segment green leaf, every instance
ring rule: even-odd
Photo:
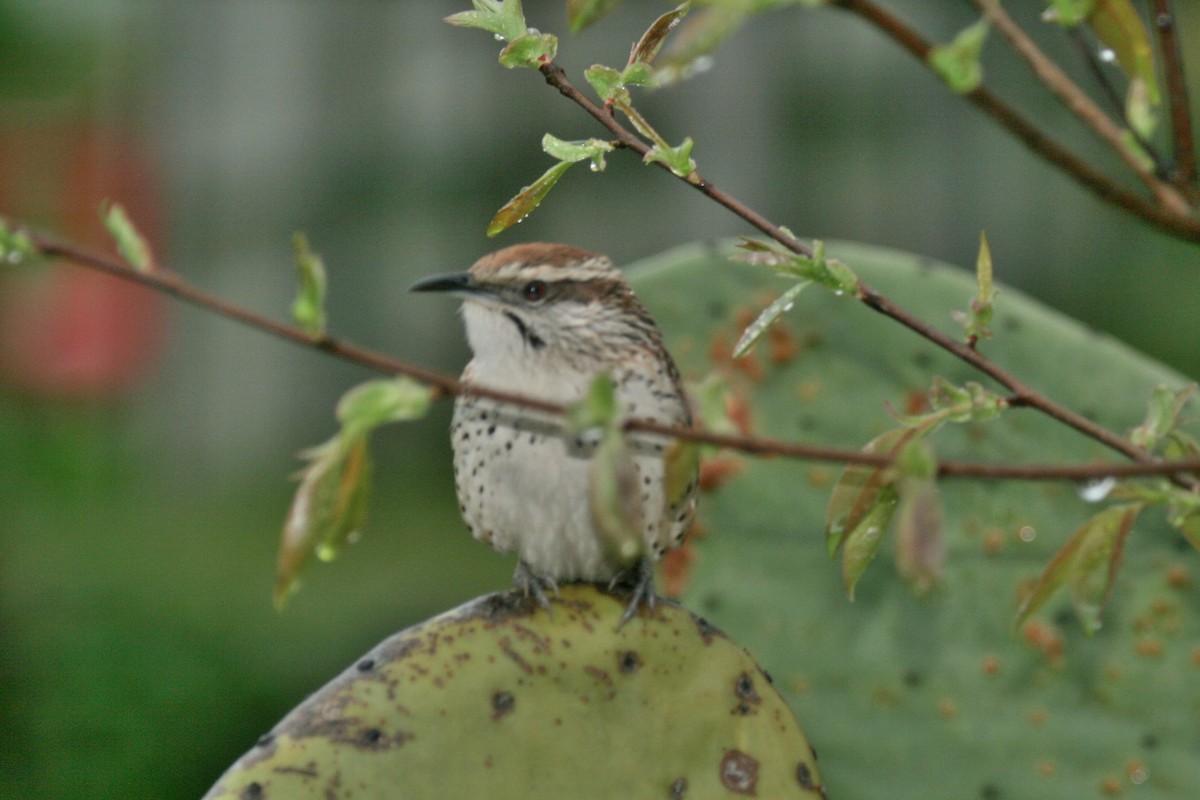
[[[347,391],[337,405],[336,416],[341,426],[339,433],[324,443],[301,454],[310,463],[301,473],[301,480],[287,517],[279,548],[275,603],[280,609],[297,588],[299,577],[315,556],[324,561],[332,560],[344,544],[355,537],[365,518],[370,486],[371,462],[368,446],[368,435],[381,424],[420,418],[427,412],[432,399],[431,389],[410,378],[400,377],[367,381]]]
[[[589,478],[589,503],[592,520],[601,539],[606,557],[609,563],[622,568],[635,564],[643,557],[645,549],[639,476],[632,453],[624,433],[618,427],[609,426],[592,457]]]
[[[342,427],[344,437],[351,438],[367,434],[376,427],[389,423],[419,419],[427,413],[432,401],[432,393],[428,386],[406,376],[369,380],[354,387],[345,393],[336,406],[336,417]]]
[[[308,333],[315,338],[322,336],[325,332],[326,316],[325,305],[327,280],[324,265],[321,257],[310,250],[307,238],[303,232],[295,232],[292,239],[294,257],[299,277],[299,288],[291,309],[292,319]]]
[[[952,312],[952,316],[964,325],[968,342],[973,345],[979,339],[992,337],[990,326],[994,311],[995,290],[993,280],[993,263],[986,235],[981,233],[979,251],[976,264],[977,296],[970,302],[970,311],[965,314],[961,312]]]
[[[1073,27],[1084,21],[1092,12],[1098,0],[1051,0],[1049,6],[1043,14],[1043,20],[1050,22],[1055,22],[1065,27]]]
[[[872,503],[865,514],[853,528],[848,529],[842,549],[842,576],[848,599],[853,601],[857,583],[877,553],[887,528],[894,514],[899,496],[896,487],[893,483],[887,483],[879,487]]]
[[[482,29],[490,32],[502,39],[511,42],[526,34],[528,30],[526,26],[520,0],[472,0],[474,10],[455,13],[444,18],[444,21],[452,25]]]
[[[1178,425],[1183,409],[1196,391],[1197,387],[1196,383],[1190,383],[1177,391],[1172,391],[1168,386],[1160,384],[1154,388],[1148,401],[1146,415],[1143,423],[1129,432],[1128,438],[1131,443],[1147,451],[1153,451],[1166,436]]]
[[[824,243],[820,240],[814,240],[812,244],[813,253],[811,257],[794,253],[778,243],[744,238],[739,243],[740,250],[732,256],[747,263],[769,266],[779,272],[815,282],[824,286],[839,296],[854,295],[857,291],[859,281],[852,269],[839,259],[826,259]]]
[[[105,226],[115,242],[121,255],[128,264],[139,272],[146,272],[153,268],[153,258],[149,246],[144,238],[136,228],[121,205],[115,202],[105,202],[101,207],[101,217]]]
[[[740,358],[750,352],[761,337],[778,318],[792,309],[796,298],[802,290],[811,285],[811,281],[805,280],[796,283],[784,292],[773,302],[759,314],[757,318],[744,330],[734,348],[733,353],[733,358]]]
[[[571,33],[576,34],[592,24],[605,15],[618,5],[621,0],[567,0],[567,11],[568,23]]]
[[[654,144],[644,157],[644,163],[660,162],[667,166],[674,175],[686,178],[694,173],[696,169],[696,162],[690,157],[694,147],[693,141],[690,137],[686,137],[680,145],[673,147]]]
[[[898,499],[894,485],[894,472],[890,466],[880,467],[861,465],[849,465],[844,468],[831,493],[827,508],[825,535],[828,552],[831,557],[855,535],[862,537],[863,529],[873,526],[879,528],[885,527]],[[887,431],[869,442],[862,450],[867,453],[880,453],[893,456],[922,432],[915,428],[900,428]]]
[[[535,69],[553,60],[557,51],[557,38],[551,34],[545,34],[531,31],[512,40],[502,50],[499,57],[500,64],[506,68],[527,67]]]
[[[933,47],[929,52],[927,58],[929,65],[944,81],[951,90],[957,93],[966,94],[978,87],[984,78],[980,58],[982,48],[987,36],[989,25],[985,19],[981,19],[959,33],[949,44]]]
[[[927,396],[931,406],[936,412],[940,412],[943,419],[958,423],[987,421],[996,417],[1008,408],[1008,400],[1003,396],[987,389],[976,381],[967,381],[961,386],[954,385],[936,375]]]
[[[574,163],[591,158],[593,171],[602,171],[606,168],[605,155],[614,149],[614,145],[610,142],[594,138],[581,141],[564,141],[548,133],[542,138],[542,149],[549,155],[561,161]]]
[[[1065,585],[1069,586],[1073,605],[1086,631],[1093,634],[1100,626],[1100,614],[1110,592],[1120,561],[1125,540],[1143,504],[1129,503],[1110,507],[1093,516],[1078,529],[1048,564],[1034,587],[1021,603],[1017,616],[1017,626],[1023,624]]]
[[[703,429],[720,434],[736,434],[738,430],[737,426],[731,418],[729,413],[730,391],[728,383],[722,375],[716,372],[709,372],[701,381],[688,383],[688,395],[694,400]]]
[[[524,188],[501,208],[490,222],[486,232],[489,237],[495,236],[521,221],[539,206],[549,192],[567,170],[572,166],[572,162],[559,162],[550,168],[532,184]]]
[[[1130,81],[1132,91],[1134,84],[1140,84],[1139,92],[1148,109],[1159,105],[1160,99],[1155,70],[1153,46],[1142,18],[1130,0],[1096,0],[1094,8],[1086,20],[1099,40],[1112,51],[1117,63]]]
[[[636,85],[641,86],[650,85],[655,82],[655,70],[646,63],[636,62],[627,66],[620,74],[620,80],[623,85]]]
[[[664,466],[664,505],[668,510],[676,508],[681,504],[698,479],[700,448],[694,441],[676,440],[667,447],[663,454]]]
[[[688,0],[672,10],[661,15],[654,21],[634,46],[629,59],[629,65],[640,63],[648,65],[652,63],[662,46],[667,36],[687,14],[692,3]]]
[[[36,249],[28,234],[22,230],[10,228],[4,220],[0,218],[0,262],[15,265],[22,263],[36,255]]]
[[[305,453],[310,463],[303,471],[300,484],[286,519],[279,549],[274,601],[277,608],[282,609],[290,595],[296,591],[300,576],[310,563],[314,554],[323,561],[332,560],[346,542],[354,539],[365,517],[370,483],[371,463],[365,436],[357,436],[350,439],[340,435]]]
[[[622,80],[622,74],[615,69],[604,65],[597,64],[585,69],[585,78],[603,102],[609,104],[617,102],[629,102],[630,98]]]
[[[577,433],[598,428],[614,428],[618,420],[618,408],[616,396],[616,384],[611,374],[604,372],[595,376],[590,385],[587,393],[582,400],[568,409],[566,415],[567,428],[573,433]]]

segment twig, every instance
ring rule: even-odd
[[[1197,166],[1188,93],[1181,54],[1175,31],[1175,20],[1170,0],[1154,0],[1154,26],[1158,33],[1172,131],[1174,166],[1172,179],[1195,200],[1198,193],[1195,183],[1197,176]]]
[[[866,284],[860,284],[858,299],[869,307],[902,324],[991,378],[1012,393],[1010,404],[1034,408],[1139,463],[1151,463],[1157,460],[1149,454],[1112,432],[1027,386],[978,351],[934,328]],[[586,97],[571,84],[560,67],[552,62],[540,68],[547,81],[561,93],[580,105],[627,147],[644,156],[649,147],[621,125],[612,114]],[[695,187],[765,234],[794,252],[811,256],[811,249],[735,199],[719,190],[710,181],[693,177],[684,182]]]
[[[975,0],[987,19],[991,21],[1012,46],[1027,62],[1044,85],[1062,101],[1067,108],[1096,133],[1147,186],[1153,193],[1161,206],[1179,215],[1188,215],[1192,212],[1187,200],[1171,186],[1163,182],[1144,164],[1143,160],[1128,144],[1123,129],[1086,95],[1036,44],[1004,10],[996,0]]]
[[[202,309],[301,346],[313,348],[380,373],[409,376],[431,386],[440,398],[467,393],[549,414],[563,414],[565,406],[514,393],[467,384],[451,377],[330,336],[315,338],[302,329],[272,319],[194,287],[167,268],[160,267],[144,272],[132,269],[115,259],[66,244],[0,218],[10,229],[26,232],[37,254],[90,268],[162,293]],[[1200,474],[1200,459],[1127,463],[1055,464],[996,464],[950,460],[939,463],[939,475],[948,478],[1091,481],[1099,479]],[[625,430],[651,433],[726,448],[747,454],[854,465],[886,467],[892,463],[887,455],[758,437],[722,434],[698,429],[665,425],[633,418],[625,422]]]
[[[1169,234],[1188,241],[1200,242],[1200,217],[1176,213],[1127,190],[1108,176],[1092,167],[1038,129],[982,84],[963,97],[988,115],[1037,155],[1064,172],[1108,203],[1124,209]],[[933,46],[894,15],[870,0],[830,0],[830,4],[857,15],[880,30],[928,68],[928,55]]]

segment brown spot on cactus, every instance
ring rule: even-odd
[[[720,778],[723,785],[736,794],[755,795],[758,781],[759,762],[748,754],[736,749],[726,750],[720,765]]]
[[[734,693],[737,700],[733,713],[744,715],[756,713],[762,701],[755,688],[752,677],[747,672],[742,672],[734,682]]]

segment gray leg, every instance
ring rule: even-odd
[[[551,611],[550,603],[546,593],[547,589],[552,590],[557,597],[558,591],[558,584],[553,578],[535,574],[523,560],[519,560],[513,576],[514,585],[527,596],[532,595],[540,606],[549,612]]]

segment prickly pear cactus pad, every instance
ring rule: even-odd
[[[663,601],[616,630],[626,602],[588,585],[570,585],[552,603],[552,615],[514,592],[485,596],[389,638],[295,709],[222,777],[206,797],[233,800],[327,798],[661,798],[668,800],[741,797],[820,798],[824,796],[813,753],[786,704],[751,658],[721,632],[677,605]]]
[[[901,579],[892,530],[848,599],[839,558],[829,559],[822,527],[839,466],[709,453],[704,472],[722,484],[700,498],[701,523],[670,577],[684,603],[736,635],[774,677],[818,750],[829,795],[844,800],[1141,798],[1160,800],[1200,796],[1200,557],[1156,508],[1142,513],[1126,539],[1123,558],[1097,633],[1086,635],[1064,590],[1022,628],[1014,629],[1018,604],[1051,558],[1083,522],[1106,506],[1105,494],[1062,483],[940,481],[945,561],[937,586],[922,595]],[[727,261],[728,248],[692,246],[672,251],[629,270],[636,289],[659,323],[685,376],[694,379],[715,370],[726,378],[736,419],[760,436],[856,448],[896,425],[886,405],[903,414],[921,400],[935,375],[957,384],[987,380],[851,298],[809,287],[745,360],[728,355],[744,327],[790,285],[766,268]],[[1000,290],[991,327],[996,336],[978,343],[982,352],[1035,388],[1121,434],[1142,423],[1153,386],[1162,383],[1179,390],[1187,379],[1005,287]],[[1099,445],[1029,410],[1013,409],[990,421],[945,427],[931,438],[937,457],[1003,462],[1084,462],[1115,457]],[[977,289],[972,273],[888,250],[831,244],[828,250],[884,294],[949,333],[956,330],[950,311],[966,309]],[[997,277],[1004,276],[1003,246],[995,248]]]

